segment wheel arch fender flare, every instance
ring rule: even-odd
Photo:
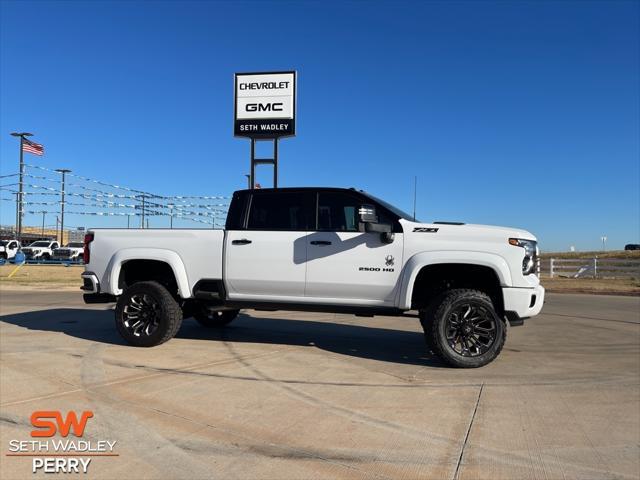
[[[179,255],[174,251],[165,249],[153,248],[128,248],[120,250],[113,255],[109,261],[107,268],[109,273],[108,283],[110,287],[110,291],[117,295],[122,294],[122,290],[118,284],[118,282],[123,265],[128,261],[135,260],[149,260],[162,262],[168,264],[173,272],[178,288],[178,295],[182,298],[190,298],[191,294],[186,269],[184,263]]]
[[[410,309],[414,285],[419,274],[423,268],[433,265],[440,264],[463,264],[489,267],[494,271],[499,281],[501,286],[510,286],[512,282],[511,272],[507,263],[504,258],[496,254],[486,252],[466,251],[435,251],[431,252],[424,252],[413,255],[405,264],[399,296],[399,303],[398,307],[402,309]]]

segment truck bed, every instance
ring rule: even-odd
[[[194,286],[197,281],[204,278],[215,279],[222,279],[222,266],[224,230],[188,229],[90,229],[95,234],[91,247],[90,263],[85,270],[96,273],[104,293],[121,294],[117,287],[117,278],[110,278],[110,274],[117,275],[118,270],[111,267],[131,256],[132,259],[141,258],[164,260],[169,256],[177,255],[184,266],[184,272],[173,272],[177,275],[186,275],[190,292],[181,292],[184,297],[190,297]]]

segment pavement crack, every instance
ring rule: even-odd
[[[478,395],[474,409],[468,426],[463,444],[460,453],[456,466],[456,468],[453,476],[453,480],[458,480],[460,471],[460,468],[465,451],[476,414],[480,401],[484,386],[484,383],[482,383],[479,390]]]

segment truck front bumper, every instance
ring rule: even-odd
[[[543,306],[545,294],[545,289],[540,284],[533,288],[523,288],[503,287],[503,294],[505,314],[511,325],[521,325],[525,319],[539,314]]]

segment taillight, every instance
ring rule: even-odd
[[[94,239],[94,233],[86,233],[84,239],[84,243],[83,262],[87,265],[90,261],[90,244]]]

